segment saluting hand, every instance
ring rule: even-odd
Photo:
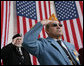
[[[12,42],[12,44],[15,44],[17,39],[18,38],[14,38]]]
[[[46,19],[48,20],[42,20],[41,22],[42,26],[43,24],[44,26],[53,21],[54,20],[50,20]]]

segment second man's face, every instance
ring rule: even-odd
[[[23,41],[22,37],[18,37],[14,39],[15,44],[14,42],[14,44],[17,46],[22,45]]]
[[[17,37],[16,43],[18,44],[22,44],[22,37]]]

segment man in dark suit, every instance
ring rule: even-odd
[[[1,58],[3,61],[3,65],[31,65],[31,62],[29,54],[24,48],[22,45],[23,40],[21,35],[19,34],[15,34],[17,35],[14,35],[12,39],[12,43],[9,44],[1,49]]]

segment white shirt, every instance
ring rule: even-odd
[[[19,47],[20,54],[23,55],[22,52],[21,47]]]
[[[63,42],[61,41],[62,46],[67,50],[67,48]],[[55,39],[53,39],[57,42],[59,40]],[[58,39],[61,40],[63,39]]]

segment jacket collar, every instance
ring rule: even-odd
[[[58,49],[66,61],[67,62],[70,64],[69,60],[67,60],[69,59],[65,57],[67,56],[60,46],[53,38],[49,37],[45,38]],[[76,56],[74,56],[73,51],[73,50],[70,46],[68,42],[62,40],[65,45],[72,56],[74,58],[79,65],[80,63],[80,62],[76,60]]]
[[[71,65],[71,63],[70,63],[68,58],[65,56],[67,56],[60,46],[53,38],[49,37],[45,38],[58,49],[61,54],[64,58],[67,63]],[[62,39],[62,41],[63,41],[63,40]]]

